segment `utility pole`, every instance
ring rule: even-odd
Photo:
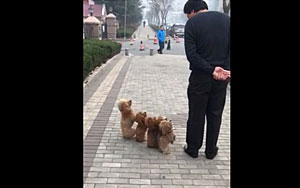
[[[124,28],[124,40],[126,40],[126,18],[127,4],[127,0],[125,0],[125,15]]]

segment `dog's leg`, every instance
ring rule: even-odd
[[[131,138],[133,138],[135,136],[136,130],[132,128],[131,128],[129,132],[130,139]]]
[[[159,146],[162,151],[162,153],[167,154],[169,154],[170,153],[169,144],[167,141],[167,137],[165,136],[161,136],[159,140],[159,145],[161,146]]]
[[[134,137],[135,135],[135,129],[129,128],[124,128],[123,131],[123,137],[126,139],[130,139]]]

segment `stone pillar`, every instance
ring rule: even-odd
[[[105,19],[106,19],[107,29],[107,38],[110,39],[115,40],[116,38],[117,29],[116,20],[116,16],[111,13],[107,15]]]
[[[85,38],[88,39],[99,39],[101,36],[101,32],[100,27],[101,23],[97,18],[93,16],[90,16],[84,20],[84,28]]]
[[[151,48],[150,51],[150,56],[154,55],[153,54],[153,50],[155,49]]]

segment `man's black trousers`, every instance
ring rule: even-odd
[[[189,79],[188,93],[189,115],[188,113],[187,129],[186,140],[189,150],[197,152],[201,148],[203,141],[205,118],[205,116],[207,120],[206,135],[206,143],[205,154],[211,154],[216,152],[216,147],[219,134],[222,116],[223,111],[225,103],[226,96],[226,92],[228,81],[217,81],[211,76],[205,73],[201,73],[193,71],[192,72]]]
[[[159,50],[158,50],[160,54],[162,54],[164,47],[164,42],[159,42]]]

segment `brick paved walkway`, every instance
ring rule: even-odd
[[[115,66],[107,66],[106,75],[92,92],[92,86],[84,88],[84,95],[88,93],[89,97],[85,97],[84,105],[84,188],[108,187],[119,188],[169,188],[179,188],[230,187],[230,92],[228,87],[228,92],[218,144],[219,152],[214,160],[206,160],[204,153],[204,146],[200,151],[200,156],[196,159],[191,158],[184,153],[182,147],[185,143],[185,136],[188,107],[187,94],[188,77],[190,72],[188,68],[188,63],[185,56],[167,55],[141,56],[124,56],[120,53],[111,64]],[[146,111],[149,116],[165,115],[172,120],[175,128],[176,140],[171,147],[171,154],[167,155],[162,154],[156,149],[147,148],[145,143],[138,143],[133,140],[124,140],[121,135],[120,128],[120,113],[117,108],[117,103],[120,98],[129,98],[133,100],[132,108],[136,111]]]

